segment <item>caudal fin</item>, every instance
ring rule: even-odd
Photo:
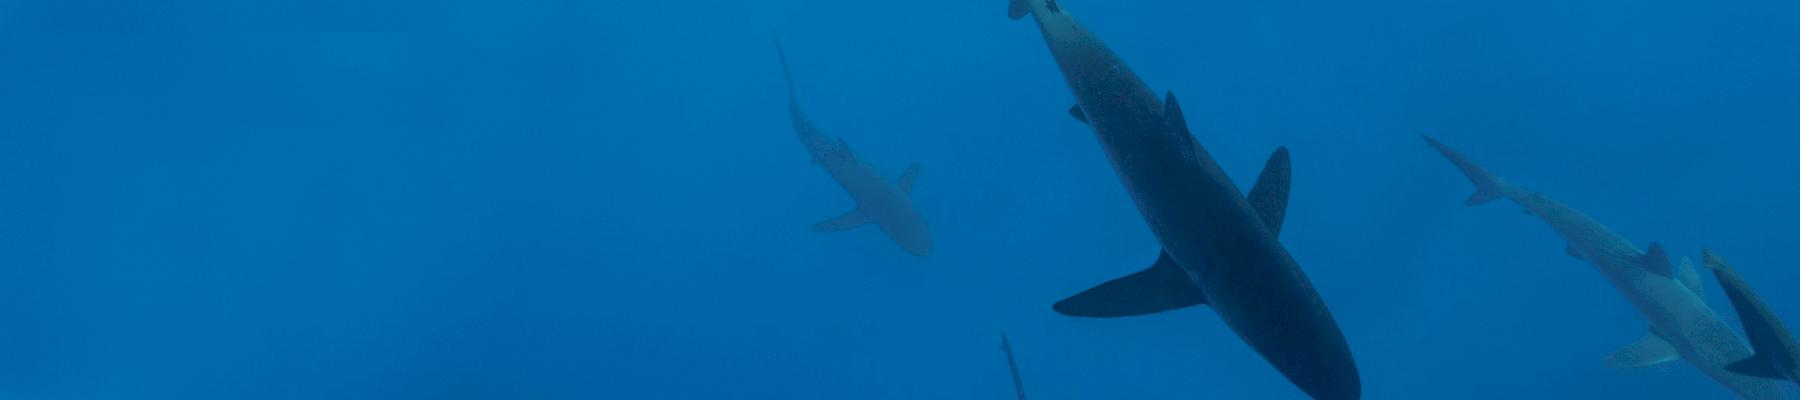
[[[793,80],[788,62],[785,56],[785,52],[781,44],[778,33],[772,33],[774,44],[782,70],[791,101],[796,96],[795,93]]]
[[[1489,172],[1435,139],[1427,135],[1421,135],[1427,143],[1446,157],[1476,185],[1476,192],[1468,198],[1465,204],[1472,206],[1488,203],[1503,196],[1503,182]]]
[[[1010,0],[1008,18],[1015,20],[1020,19],[1027,15],[1031,12],[1028,0]]]

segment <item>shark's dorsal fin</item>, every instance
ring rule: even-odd
[[[919,177],[922,167],[919,163],[913,163],[898,177],[895,184],[903,193],[911,193]]]
[[[1161,312],[1205,303],[1205,297],[1183,269],[1166,253],[1162,253],[1152,266],[1139,272],[1107,282],[1058,302],[1052,306],[1055,311],[1064,315],[1099,318],[1133,316]]]
[[[1068,111],[1069,115],[1075,119],[1085,124],[1089,123],[1089,122],[1081,108],[1079,104],[1077,104],[1072,106]]]
[[[1163,113],[1166,133],[1176,146],[1186,146],[1184,155],[1191,157],[1198,153],[1201,149],[1198,142],[1191,134],[1182,111],[1173,92],[1168,92],[1165,99]]]
[[[1704,296],[1704,288],[1700,277],[1695,268],[1691,259],[1687,257],[1682,257],[1677,271],[1679,280],[1691,291],[1696,295]]]
[[[853,152],[844,137],[838,136],[836,139],[836,149],[838,154],[840,154],[842,159],[853,160],[856,158]]]
[[[1612,368],[1629,368],[1653,365],[1675,360],[1680,358],[1675,348],[1669,343],[1654,332],[1650,332],[1636,342],[1612,353],[1604,361],[1605,365]]]
[[[816,224],[811,227],[811,230],[815,232],[834,232],[847,230],[859,227],[872,222],[870,218],[865,214],[861,212],[860,208],[839,216]]]
[[[1172,91],[1166,94],[1163,112],[1165,123],[1171,135],[1177,135],[1182,139],[1186,139],[1191,138],[1185,118],[1176,99]]]
[[[1566,244],[1565,254],[1575,258],[1585,260],[1585,257],[1580,253],[1579,249],[1575,247],[1572,243]]]
[[[1271,155],[1252,189],[1247,196],[1248,202],[1258,214],[1272,235],[1278,236],[1282,226],[1289,197],[1291,173],[1288,151],[1285,147],[1280,147]]]
[[[1674,278],[1673,272],[1667,255],[1661,244],[1654,241],[1644,255],[1639,258],[1639,263],[1641,267],[1652,273],[1668,278]]]

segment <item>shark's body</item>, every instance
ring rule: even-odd
[[[1800,347],[1774,312],[1738,274],[1721,258],[1708,249],[1703,249],[1703,263],[1713,271],[1735,310],[1754,351],[1754,356],[1726,365],[1727,370],[1741,374],[1765,378],[1790,380],[1800,384]]]
[[[1653,243],[1646,252],[1581,212],[1538,193],[1506,183],[1433,138],[1424,137],[1428,143],[1446,157],[1477,185],[1477,191],[1466,203],[1473,206],[1504,198],[1523,206],[1526,212],[1541,219],[1568,241],[1567,254],[1591,263],[1648,320],[1650,332],[1637,342],[1614,353],[1605,360],[1611,367],[1635,367],[1685,359],[1708,376],[1743,397],[1754,400],[1782,398],[1780,388],[1771,381],[1734,374],[1725,369],[1726,364],[1749,356],[1750,352],[1738,339],[1729,327],[1700,297],[1700,282],[1690,263],[1684,262],[1679,271],[1672,267],[1666,253],[1659,244]]]
[[[908,195],[917,181],[920,169],[918,164],[910,165],[895,182],[890,183],[873,168],[857,158],[843,139],[825,133],[814,125],[803,111],[795,92],[792,75],[778,40],[776,46],[788,87],[790,114],[798,138],[812,157],[812,162],[823,168],[858,203],[858,208],[840,216],[813,225],[812,230],[819,232],[830,232],[847,230],[870,224],[876,225],[907,252],[917,256],[928,256],[932,250],[932,240],[927,225],[914,207]]]
[[[1024,387],[1020,373],[1009,341],[1006,335],[1002,332],[1001,336],[1002,340],[1002,349],[1006,356],[1008,365],[1012,376],[1012,380],[1018,400],[1027,400]]]
[[[1192,138],[1173,95],[1166,102],[1154,94],[1114,53],[1052,0],[1012,0],[1008,15],[1015,19],[1033,15],[1078,104],[1070,111],[1092,127],[1111,163],[1164,252],[1149,269],[1105,283],[1054,305],[1062,314],[1091,317],[1113,317],[1145,314],[1208,303],[1237,335],[1304,392],[1318,399],[1360,399],[1360,378],[1345,339],[1317,292],[1276,237],[1285,211],[1288,188],[1288,165],[1286,149],[1276,151],[1247,199],[1205,149]]]

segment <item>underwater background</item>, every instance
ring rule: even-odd
[[[183,2],[95,0],[0,0],[0,398],[9,399],[752,399],[1005,399],[1014,396],[999,336],[1007,333],[1032,399],[1302,397],[1204,306],[1117,320],[1055,315],[1050,303],[1150,264],[1158,248],[1088,129],[1064,113],[1073,101],[1033,23],[1005,19],[1003,1],[437,1]],[[1564,255],[1562,238],[1511,203],[1463,207],[1472,185],[1417,136],[1431,133],[1505,179],[1581,209],[1640,246],[1659,240],[1677,257],[1716,248],[1787,321],[1800,321],[1800,161],[1800,3],[1783,0],[1270,1],[1064,0],[1063,5],[1106,41],[1156,90],[1178,93],[1194,135],[1243,188],[1278,145],[1292,150],[1294,181],[1282,241],[1311,279],[1350,342],[1368,399],[1729,399],[1730,393],[1683,362],[1615,371],[1600,359],[1644,334],[1645,320],[1588,264]],[[873,227],[821,235],[806,227],[856,207],[796,142],[770,32],[781,34],[802,103],[813,120],[891,178],[913,161],[925,166],[912,198],[936,236],[932,256],[910,257]],[[1738,319],[1708,273],[1706,300],[1735,328]]]

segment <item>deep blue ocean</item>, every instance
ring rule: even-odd
[[[1304,396],[1203,306],[1116,320],[1077,318],[1052,313],[1050,303],[1151,264],[1159,248],[1090,130],[1065,113],[1074,100],[1034,23],[1006,19],[1004,1],[274,1],[0,0],[0,399],[1013,399],[1000,333],[1008,334],[1031,399],[1298,399]],[[1641,247],[1658,240],[1677,258],[1717,249],[1787,321],[1800,319],[1800,2],[1785,0],[1256,1],[1062,0],[1062,6],[1105,40],[1155,90],[1179,95],[1193,134],[1244,189],[1274,148],[1290,148],[1294,187],[1281,240],[1310,278],[1351,344],[1367,399],[1728,399],[1732,394],[1682,361],[1637,369],[1607,369],[1600,360],[1644,334],[1647,322],[1591,265],[1564,254],[1564,239],[1510,202],[1464,207],[1473,185],[1418,137],[1430,133],[1509,181],[1581,209]],[[915,161],[924,167],[911,199],[933,231],[933,255],[909,256],[875,228],[818,234],[807,227],[857,207],[796,141],[771,33],[781,34],[800,100],[813,121],[891,179]],[[1735,330],[1739,321],[1711,274],[1705,274],[1706,300]]]

